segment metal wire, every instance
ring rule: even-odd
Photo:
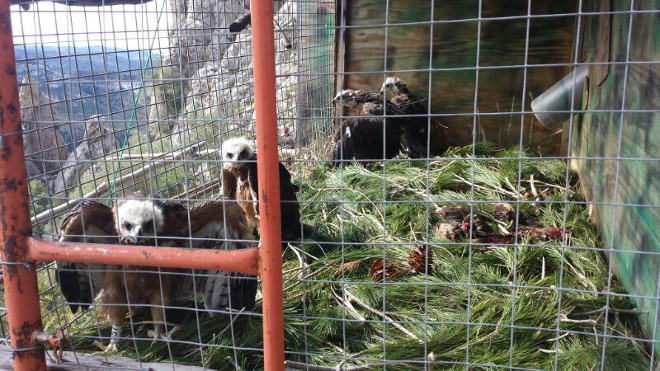
[[[293,369],[505,369],[512,370],[607,369],[620,348],[642,369],[656,369],[660,280],[644,293],[617,280],[616,253],[650,261],[660,258],[658,249],[616,245],[621,230],[615,226],[627,209],[656,215],[660,207],[655,196],[619,197],[627,188],[625,166],[655,166],[660,160],[651,149],[637,153],[625,150],[629,116],[659,116],[659,106],[632,104],[636,69],[656,67],[660,62],[635,56],[635,28],[660,13],[635,2],[598,11],[591,0],[551,7],[531,1],[497,6],[484,2],[390,2],[307,0],[277,1],[274,9],[276,88],[280,160],[297,186],[302,221],[299,237],[283,244],[286,358]],[[176,1],[105,7],[71,7],[38,1],[29,12],[12,7],[23,120],[34,235],[45,240],[59,240],[64,217],[84,198],[112,205],[135,198],[135,191],[161,201],[176,201],[189,210],[207,201],[224,200],[222,143],[235,136],[255,140],[251,28],[231,34],[228,26],[249,9],[249,1]],[[165,304],[131,303],[145,308],[130,315],[122,328],[121,354],[140,363],[158,361],[217,369],[254,369],[262,359],[260,291],[255,310],[209,310],[204,307],[205,281],[214,274],[202,270],[176,271],[158,268],[158,291]],[[425,109],[398,116],[425,121],[424,146],[430,155],[412,156],[404,138],[396,156],[387,159],[388,132],[399,117],[384,109],[376,115],[358,113],[332,100],[339,91],[350,88],[376,93],[389,75],[403,78]],[[616,106],[581,104],[554,111],[572,113],[564,127],[547,130],[536,119],[529,103],[569,71],[581,65],[608,69],[610,78],[621,78],[622,97]],[[54,263],[37,263],[45,331],[65,328],[75,356],[93,351],[92,340],[108,343],[112,338],[106,311],[121,304],[96,302],[88,311],[73,313],[61,294]],[[341,158],[336,168],[327,163],[338,142],[351,139],[345,128],[358,117],[381,121],[382,128],[370,143],[382,149],[377,158]],[[599,61],[587,52],[591,24],[600,19],[627,20],[618,54]],[[581,151],[588,117],[618,117],[615,149]],[[613,198],[594,192],[588,171],[572,169],[582,164],[612,164]],[[150,309],[162,309],[166,332],[176,329],[170,340],[151,340]],[[125,283],[145,270],[130,265],[87,269],[84,274],[118,274]],[[223,207],[224,228],[216,240],[258,247],[257,233],[247,239],[230,235],[229,210]],[[191,295],[179,301],[165,301],[169,281],[191,279]],[[0,302],[0,334],[9,340],[4,302]],[[189,248],[206,240],[174,236],[175,244]],[[492,211],[504,204],[511,208],[510,217],[497,221]],[[447,207],[462,209],[460,219],[452,221],[441,213]],[[586,217],[595,209],[602,229],[577,219]],[[84,229],[81,239],[99,237],[98,231]],[[587,100],[601,93],[592,81]],[[422,268],[411,267],[417,250]],[[655,233],[640,225],[640,236]],[[182,223],[193,225],[190,212]]]

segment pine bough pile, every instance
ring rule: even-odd
[[[568,170],[566,162],[529,156],[517,148],[502,151],[487,143],[478,145],[451,149],[444,156],[429,162],[396,161],[332,168],[323,165],[305,175],[300,196],[303,222],[312,225],[316,233],[303,243],[291,245],[284,251],[284,283],[286,358],[299,368],[304,364],[321,369],[382,369],[393,370],[426,369],[464,370],[468,361],[472,370],[504,368],[580,370],[599,369],[614,370],[650,369],[650,348],[643,342],[634,307],[615,277],[609,278],[609,268],[596,228],[589,221],[577,176]],[[168,322],[183,324],[170,343],[135,342],[141,360],[162,360],[194,364],[220,369],[260,369],[262,362],[261,318],[244,314],[232,319],[168,312]],[[97,329],[81,319],[69,331],[98,336]],[[84,349],[90,338],[77,338],[76,349]],[[134,335],[146,337],[147,326],[138,326]],[[124,356],[136,355],[136,350],[126,345]],[[228,348],[234,344],[244,348],[238,351]],[[209,343],[214,346],[198,347],[196,343]]]

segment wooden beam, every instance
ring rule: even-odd
[[[152,371],[170,370],[175,369],[178,371],[202,371],[200,370],[213,371],[212,369],[195,366],[191,366],[168,363],[145,363],[134,359],[112,355],[99,355],[88,353],[65,351],[63,357],[63,362],[58,365],[48,350],[47,361],[48,370],[61,371],[107,371],[110,369],[119,369],[129,371],[137,370]],[[11,348],[5,345],[0,345],[0,370],[13,370],[13,364]]]

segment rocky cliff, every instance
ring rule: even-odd
[[[28,176],[30,179],[51,173],[58,170],[67,156],[66,145],[56,125],[55,113],[49,98],[40,92],[38,84],[26,76],[22,80],[19,92],[19,98],[21,105],[21,114],[25,153]]]
[[[228,26],[248,9],[249,1],[235,1],[172,0],[171,7],[176,10],[173,28],[170,32],[170,56],[164,59],[164,75],[172,79],[180,78],[180,84],[166,89],[155,89],[156,101],[163,102],[160,106],[153,106],[150,117],[151,137],[173,134],[173,141],[177,146],[201,140],[218,141],[217,133],[236,133],[231,135],[253,135],[254,118],[251,28],[237,33],[229,33]],[[278,113],[282,119],[295,117],[297,91],[298,55],[296,37],[297,17],[297,6],[295,1],[276,2],[275,28]],[[285,142],[294,131],[294,123],[281,121],[280,132]],[[183,90],[181,103],[165,105],[168,97],[176,99],[177,94],[172,93],[177,89]],[[205,134],[200,138],[200,127]]]

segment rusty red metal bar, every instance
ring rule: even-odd
[[[250,248],[230,251],[222,250],[146,246],[69,243],[48,242],[28,237],[28,258],[37,261],[70,261],[109,264],[120,264],[169,268],[186,268],[212,270],[228,270],[255,275],[259,274],[258,265],[259,248]]]
[[[280,191],[277,138],[277,125],[273,13],[273,0],[251,0],[252,33],[256,123],[259,206],[260,214],[260,233],[262,246],[260,258],[260,275],[262,279],[263,307],[264,366],[267,371],[284,370],[284,329],[282,280]]]
[[[46,370],[45,354],[43,348],[35,344],[32,333],[42,332],[36,270],[36,266],[29,259],[27,245],[31,230],[27,177],[23,143],[15,61],[9,4],[9,0],[0,0],[0,219],[0,252],[2,264],[7,315],[12,347],[14,354],[14,369],[19,371],[28,370]]]
[[[36,344],[48,344],[52,347],[53,351],[53,357],[57,362],[58,364],[62,362],[64,349],[65,339],[62,329],[59,329],[52,335],[40,332],[34,332],[32,335],[33,342]]]
[[[233,251],[114,245],[99,245],[47,242],[31,238],[31,230],[26,168],[23,148],[14,53],[8,0],[0,0],[0,112],[0,216],[2,220],[0,231],[0,246],[6,301],[12,346],[15,353],[14,370],[46,370],[45,356],[39,335],[43,337],[39,303],[35,262],[57,260],[162,267],[230,270],[250,274],[259,274],[263,279],[264,362],[266,370],[284,370],[284,345],[282,285],[281,226],[277,140],[277,117],[275,101],[275,77],[273,11],[271,0],[252,0],[252,10],[255,92],[255,107],[257,122],[257,136],[261,231],[262,249],[253,248]]]

